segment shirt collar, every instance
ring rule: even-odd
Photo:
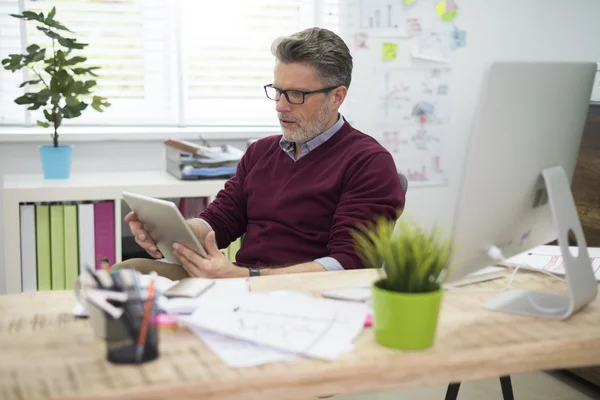
[[[316,136],[305,143],[303,145],[301,149],[301,153],[298,159],[302,158],[304,156],[315,149],[320,145],[324,143],[340,130],[343,125],[345,121],[342,115],[338,114],[339,115],[338,120],[334,125],[322,133]],[[282,137],[280,141],[280,146],[286,153],[292,157],[292,159],[297,160],[295,157],[295,143],[287,140]]]

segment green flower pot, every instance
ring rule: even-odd
[[[431,347],[434,341],[436,332],[442,295],[442,290],[425,293],[402,293],[381,289],[381,281],[376,281],[372,287],[373,326],[375,341],[382,346],[403,350],[421,350]]]

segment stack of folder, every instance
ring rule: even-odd
[[[231,177],[235,174],[237,164],[245,152],[230,145],[215,147],[202,146],[188,141],[173,139],[165,140],[166,150],[166,164],[167,172],[181,180],[216,179],[227,179]]]
[[[20,204],[22,289],[25,293],[40,290],[57,290],[72,289],[83,265],[88,264],[100,268],[102,259],[108,259],[112,266],[115,261],[115,230],[114,203],[110,201],[100,201],[96,202]]]

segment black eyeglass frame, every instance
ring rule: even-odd
[[[342,85],[334,86],[312,91],[288,90],[284,90],[276,87],[272,84],[268,84],[264,86],[265,93],[268,99],[275,101],[279,101],[278,99],[270,98],[268,92],[268,88],[272,88],[277,90],[280,94],[279,99],[282,93],[285,97],[289,104],[304,104],[306,96],[311,94],[318,93],[326,93],[331,91],[337,88]],[[302,102],[298,103],[290,101],[288,94],[288,92],[296,92],[302,94]]]

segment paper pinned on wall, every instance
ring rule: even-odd
[[[375,119],[381,123],[374,134],[383,146],[392,154],[399,172],[403,173],[409,181],[418,185],[446,184],[450,174],[446,166],[446,143],[450,118],[449,86],[450,70],[447,66],[440,68],[399,68],[377,71],[375,76],[381,76],[376,87],[378,99],[374,113]]]
[[[369,38],[367,34],[362,32],[358,33],[353,36],[354,44],[356,49],[368,49],[369,47]]]
[[[359,0],[360,30],[366,32],[370,35],[376,37],[406,37],[405,22],[406,18],[404,9],[401,3],[391,0]]]
[[[443,63],[449,63],[452,50],[452,42],[451,33],[448,31],[428,31],[424,31],[418,36],[412,38],[412,43],[411,54],[414,58]]]
[[[382,45],[382,52],[383,60],[386,61],[392,61],[396,60],[397,55],[398,45],[395,43],[384,42]]]
[[[406,21],[406,27],[408,35],[412,37],[417,36],[421,33],[421,25],[419,19],[415,18],[408,18]]]
[[[466,47],[466,31],[457,29],[455,27],[452,32],[452,47],[453,49],[462,48]]]

